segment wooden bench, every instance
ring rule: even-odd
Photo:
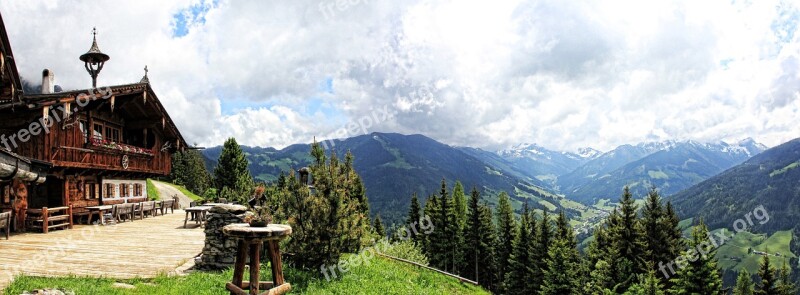
[[[149,202],[144,202],[140,203],[140,207],[139,212],[140,216],[139,217],[140,219],[144,219],[145,215],[149,215],[151,217],[155,216],[156,206],[155,201],[151,201]]]
[[[163,200],[160,208],[161,212],[162,215],[166,214],[167,210],[170,210],[172,214],[173,212],[174,214],[175,200]]]
[[[10,236],[10,232],[11,222],[12,212],[2,212],[4,213],[0,213],[0,229],[5,229],[5,232],[6,240],[8,240]]]
[[[41,209],[28,209],[26,220],[31,228],[37,228],[41,229],[43,233],[48,233],[50,229],[63,228],[67,228],[73,229],[72,206],[68,206],[66,207],[60,207],[50,208],[44,207]]]
[[[113,205],[116,207],[113,209],[115,216],[116,220],[121,222],[122,221],[133,220],[134,215],[133,206],[135,204],[121,204],[117,205]]]

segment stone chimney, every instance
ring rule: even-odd
[[[42,88],[41,93],[44,94],[50,94],[55,92],[55,88],[54,76],[53,72],[48,69],[44,69],[42,75]]]

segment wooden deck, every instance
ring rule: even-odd
[[[21,273],[38,276],[65,276],[69,275],[106,277],[117,278],[152,277],[161,272],[171,272],[200,253],[204,245],[204,234],[202,229],[194,225],[183,229],[184,212],[177,209],[175,213],[107,226],[77,225],[74,229],[54,231],[47,234],[29,233],[14,235],[8,240],[0,237],[0,293],[11,281],[14,275]]]

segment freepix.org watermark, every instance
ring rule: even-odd
[[[19,130],[11,134],[4,134],[0,135],[0,146],[10,151],[18,148],[20,144],[28,142],[33,137],[42,134],[50,134],[50,129],[54,124],[58,124],[67,119],[75,112],[86,106],[92,101],[99,99],[109,99],[112,95],[112,91],[109,87],[98,89],[92,89],[87,93],[82,93],[76,97],[75,103],[78,105],[74,110],[66,104],[62,104],[45,112],[46,116],[44,115],[36,121],[32,122],[26,127]]]
[[[756,221],[760,226],[770,221],[770,216],[762,204],[752,211],[747,213],[741,218],[734,221],[732,226],[735,233],[728,234],[729,231],[723,230],[718,231],[714,234],[708,233],[708,240],[702,243],[695,248],[691,248],[682,255],[667,263],[659,262],[659,270],[667,279],[676,274],[678,270],[683,269],[690,262],[694,262],[701,257],[706,258],[708,254],[714,249],[718,248],[734,237],[739,232],[745,231],[754,226]]]
[[[349,272],[351,267],[356,267],[362,264],[370,266],[371,260],[375,257],[375,253],[383,253],[391,246],[391,242],[386,237],[377,242],[375,246],[365,248],[356,255],[352,255],[346,260],[340,260],[336,265],[321,265],[320,270],[327,281],[338,278],[338,274],[343,274]],[[402,241],[410,239],[414,235],[426,235],[430,234],[434,231],[434,227],[430,217],[426,215],[417,222],[411,223],[408,228],[403,228],[396,233],[396,237]]]
[[[321,142],[322,147],[327,150],[335,146],[334,138],[346,138],[363,134],[366,134],[370,127],[389,120],[395,116],[396,112],[391,110],[387,104],[383,108],[373,109],[371,113],[351,121],[340,128],[328,134],[325,138],[329,138]]]

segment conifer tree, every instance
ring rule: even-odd
[[[578,292],[581,280],[579,270],[580,258],[576,248],[577,244],[575,240],[574,232],[565,214],[562,210],[557,217],[555,233],[553,241],[553,246],[548,250],[547,268],[544,269],[544,280],[542,285],[540,294],[544,295],[557,294],[575,294]]]
[[[777,279],[775,276],[775,271],[774,267],[770,264],[770,260],[769,255],[764,255],[759,269],[758,274],[761,280],[759,283],[755,292],[756,295],[779,295],[778,284]],[[769,253],[768,249],[766,252]]]
[[[667,228],[664,219],[666,218],[660,197],[656,189],[652,188],[648,194],[645,205],[642,210],[642,217],[641,222],[644,230],[645,250],[645,257],[646,261],[655,265],[661,262],[670,261],[676,257],[669,257],[668,231],[672,229]]]
[[[421,210],[419,201],[416,192],[412,196],[408,215],[408,219],[406,220],[406,224],[409,229],[414,228],[419,228],[419,224],[421,220]],[[418,236],[416,231],[410,230],[410,234],[411,240],[419,246],[421,246],[421,237]]]
[[[380,215],[377,215],[375,219],[373,225],[374,230],[377,235],[381,238],[387,237],[386,236],[386,234],[384,226],[382,221],[380,217]]]
[[[664,295],[665,293],[660,279],[656,276],[655,271],[651,269],[645,274],[639,276],[639,280],[637,284],[632,285],[629,289],[624,295]]]
[[[642,273],[646,272],[647,268],[644,257],[645,251],[645,244],[641,226],[637,214],[638,207],[635,203],[628,187],[624,187],[623,193],[620,203],[619,211],[617,216],[611,216],[615,219],[609,219],[609,232],[612,243],[611,247],[618,249],[619,256],[614,263],[615,285],[619,284],[621,288],[617,291],[625,291],[636,279],[636,275]]]
[[[736,284],[733,290],[733,295],[754,295],[754,285],[751,277],[749,273],[746,269],[742,269],[739,273],[737,279]]]
[[[780,295],[797,295],[797,289],[795,284],[792,280],[790,273],[789,268],[785,260],[782,267],[778,272],[778,284],[777,288]]]
[[[429,261],[429,265],[433,267],[441,267],[440,251],[439,237],[440,235],[438,226],[439,220],[437,217],[438,199],[435,194],[429,196],[427,199],[423,211],[425,217],[430,217],[431,224],[434,230],[431,234],[419,238],[423,243],[423,249]]]
[[[708,229],[701,220],[699,225],[693,228],[689,245],[689,249],[685,256],[687,261],[675,260],[684,266],[678,272],[677,277],[672,279],[673,283],[671,290],[671,294],[683,295],[694,294],[722,294],[722,281],[715,256],[717,251],[709,240]],[[706,254],[697,253],[702,250]]]
[[[313,143],[311,153],[314,160],[310,168],[315,190],[312,194],[307,184],[299,181],[292,171],[280,192],[284,197],[285,201],[280,208],[286,211],[278,215],[288,217],[288,222],[294,232],[287,242],[287,251],[297,254],[289,258],[297,267],[314,269],[323,265],[329,265],[337,263],[342,252],[356,253],[366,241],[370,227],[369,213],[362,210],[366,207],[360,201],[367,202],[366,195],[352,195],[353,190],[349,189],[348,181],[354,178],[347,176],[348,169],[331,153],[330,159],[326,160],[324,151],[318,143]]]
[[[456,215],[458,226],[462,229],[466,226],[467,210],[467,202],[463,186],[460,181],[456,181],[454,186],[453,193],[453,197],[454,207]]]
[[[513,250],[514,245],[513,244],[518,231],[513,211],[508,194],[504,192],[501,192],[498,197],[496,217],[498,224],[497,254],[498,256],[498,273],[501,279],[505,277],[508,267],[509,259]]]
[[[480,195],[476,188],[473,187],[470,198],[468,202],[468,207],[466,224],[465,229],[465,242],[466,246],[464,254],[465,259],[467,262],[464,271],[464,277],[475,281],[479,275],[480,249],[482,240],[480,231],[482,221],[479,201]]]
[[[536,232],[536,239],[532,249],[530,250],[531,268],[531,279],[530,283],[536,291],[540,290],[544,282],[544,270],[548,268],[548,264],[547,262],[554,233],[548,212],[545,208],[542,213],[542,218],[538,223],[538,229]]]
[[[476,278],[477,282],[489,290],[496,291],[498,278],[497,275],[496,260],[497,256],[494,247],[495,240],[496,238],[492,212],[490,207],[484,204],[479,207],[480,221],[478,229],[480,241],[477,245],[478,259],[477,263],[478,267]]]
[[[230,138],[225,141],[216,167],[214,170],[214,178],[217,190],[221,192],[226,187],[234,191],[238,198],[235,200],[243,204],[249,196],[254,184],[253,179],[248,168],[248,162],[244,153],[234,138]]]
[[[494,248],[494,241],[496,238],[491,209],[487,206],[479,204],[480,194],[477,190],[477,188],[473,188],[468,203],[467,217],[464,232],[462,259],[461,270],[461,274],[467,278],[478,281],[481,285],[490,290],[496,290],[497,275],[496,266],[496,256]]]
[[[544,278],[540,293],[542,295],[552,295],[575,294],[579,294],[578,277],[578,267],[575,261],[574,252],[577,250],[569,247],[569,240],[558,238],[554,240],[548,252],[547,267],[544,271]]]
[[[531,260],[531,250],[529,246],[530,232],[529,216],[527,213],[527,203],[524,210],[514,236],[512,252],[508,259],[508,263],[504,281],[503,288],[507,293],[512,295],[517,294],[533,294],[538,291],[529,281],[532,279],[530,275],[529,266],[536,261]]]

